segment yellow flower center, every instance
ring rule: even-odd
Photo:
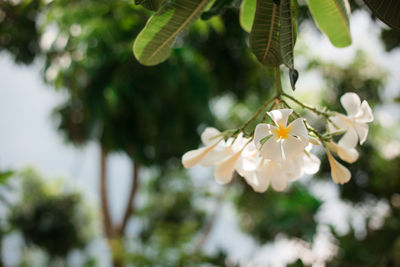
[[[278,125],[278,129],[276,131],[276,135],[278,139],[287,139],[289,136],[290,129],[289,127],[285,127],[281,125]]]

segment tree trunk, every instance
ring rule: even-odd
[[[125,235],[126,227],[130,217],[134,212],[134,201],[139,184],[139,171],[140,167],[138,164],[134,164],[132,179],[129,196],[127,202],[126,207],[122,221],[119,227],[114,227],[111,219],[110,212],[108,204],[107,181],[107,154],[106,150],[102,146],[101,150],[100,179],[100,186],[101,204],[103,219],[104,232],[108,242],[111,249],[112,257],[112,263],[114,267],[122,267],[123,263],[113,250],[112,242],[115,240],[119,240],[116,242],[122,242]],[[123,244],[121,243],[121,247]]]

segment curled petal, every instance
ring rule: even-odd
[[[302,118],[298,118],[289,124],[290,132],[291,135],[300,136],[307,138],[308,138],[308,135],[307,130],[305,126],[304,122]]]
[[[293,111],[292,109],[276,109],[278,110],[273,110],[267,113],[269,114],[269,115],[276,125],[280,125],[285,127],[287,126],[287,122],[290,115]]]
[[[373,117],[372,111],[368,103],[364,100],[361,105],[361,114],[357,119],[357,121],[361,122],[366,123],[372,122],[374,118]]]
[[[256,126],[254,134],[254,142],[255,146],[259,149],[261,146],[261,140],[268,136],[272,134],[272,129],[275,128],[271,125],[265,123],[261,123]]]
[[[231,181],[236,164],[239,158],[241,153],[239,152],[230,157],[229,157],[218,164],[215,170],[214,174],[216,179],[218,183],[223,184],[229,183]]]
[[[338,143],[341,146],[349,148],[354,148],[357,144],[358,140],[358,136],[356,131],[353,127],[349,127],[346,132],[343,136]]]
[[[353,163],[354,162],[358,159],[359,155],[359,154],[355,148],[349,148],[341,146],[333,142],[330,142],[328,145],[330,149],[336,153],[341,159],[349,163]]]
[[[368,125],[363,123],[359,123],[355,125],[355,129],[358,135],[360,140],[360,144],[362,144],[366,141],[368,134]]]
[[[220,138],[216,137],[222,133],[217,129],[212,127],[209,127],[205,129],[201,135],[201,139],[204,145],[206,145],[206,146],[214,144],[218,142]]]
[[[361,102],[359,97],[357,94],[353,93],[345,93],[340,99],[340,101],[342,105],[346,111],[349,116],[353,116],[357,115],[358,112],[359,114]]]
[[[341,164],[333,157],[329,151],[327,151],[328,160],[331,168],[331,175],[335,183],[342,184],[346,183],[350,180],[351,176],[351,174],[349,170]]]
[[[184,154],[182,158],[182,163],[185,168],[190,168],[201,162],[200,161],[211,151],[212,151],[216,144],[215,145],[204,147],[194,150],[189,151]]]

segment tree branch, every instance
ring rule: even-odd
[[[119,228],[118,227],[118,232],[119,236],[123,236],[125,233],[126,227],[130,217],[134,213],[135,209],[134,205],[134,201],[139,184],[139,173],[140,165],[136,163],[135,162],[133,172],[131,188],[129,196],[124,215],[122,222]]]
[[[101,147],[101,156],[100,169],[101,167],[100,174],[100,187],[101,201],[101,205],[103,216],[103,222],[104,230],[105,234],[108,239],[112,238],[113,232],[108,204],[107,183],[106,183],[107,161],[106,163],[107,157],[107,153],[103,147]]]

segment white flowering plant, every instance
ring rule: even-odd
[[[270,186],[277,191],[282,191],[286,189],[289,183],[297,180],[306,174],[311,175],[318,172],[321,161],[312,151],[312,146],[322,146],[326,153],[330,165],[332,178],[335,183],[340,184],[347,183],[351,177],[350,171],[334,157],[335,156],[347,163],[353,163],[358,159],[359,155],[356,148],[358,144],[362,145],[366,141],[368,133],[368,123],[373,122],[373,115],[370,107],[366,101],[361,101],[357,94],[348,92],[341,96],[340,101],[347,114],[343,114],[326,108],[320,109],[303,103],[292,95],[285,93],[282,89],[280,81],[280,71],[277,67],[276,95],[266,101],[250,119],[239,128],[222,132],[214,128],[206,128],[201,136],[203,147],[186,152],[182,158],[182,163],[185,168],[190,168],[196,165],[208,166],[215,165],[214,177],[219,184],[226,184],[231,182],[235,171],[257,192],[265,192]],[[326,126],[323,132],[317,130],[291,106],[316,114],[322,120]],[[249,126],[257,121],[256,128],[248,130]],[[335,142],[338,135],[339,141]]]

